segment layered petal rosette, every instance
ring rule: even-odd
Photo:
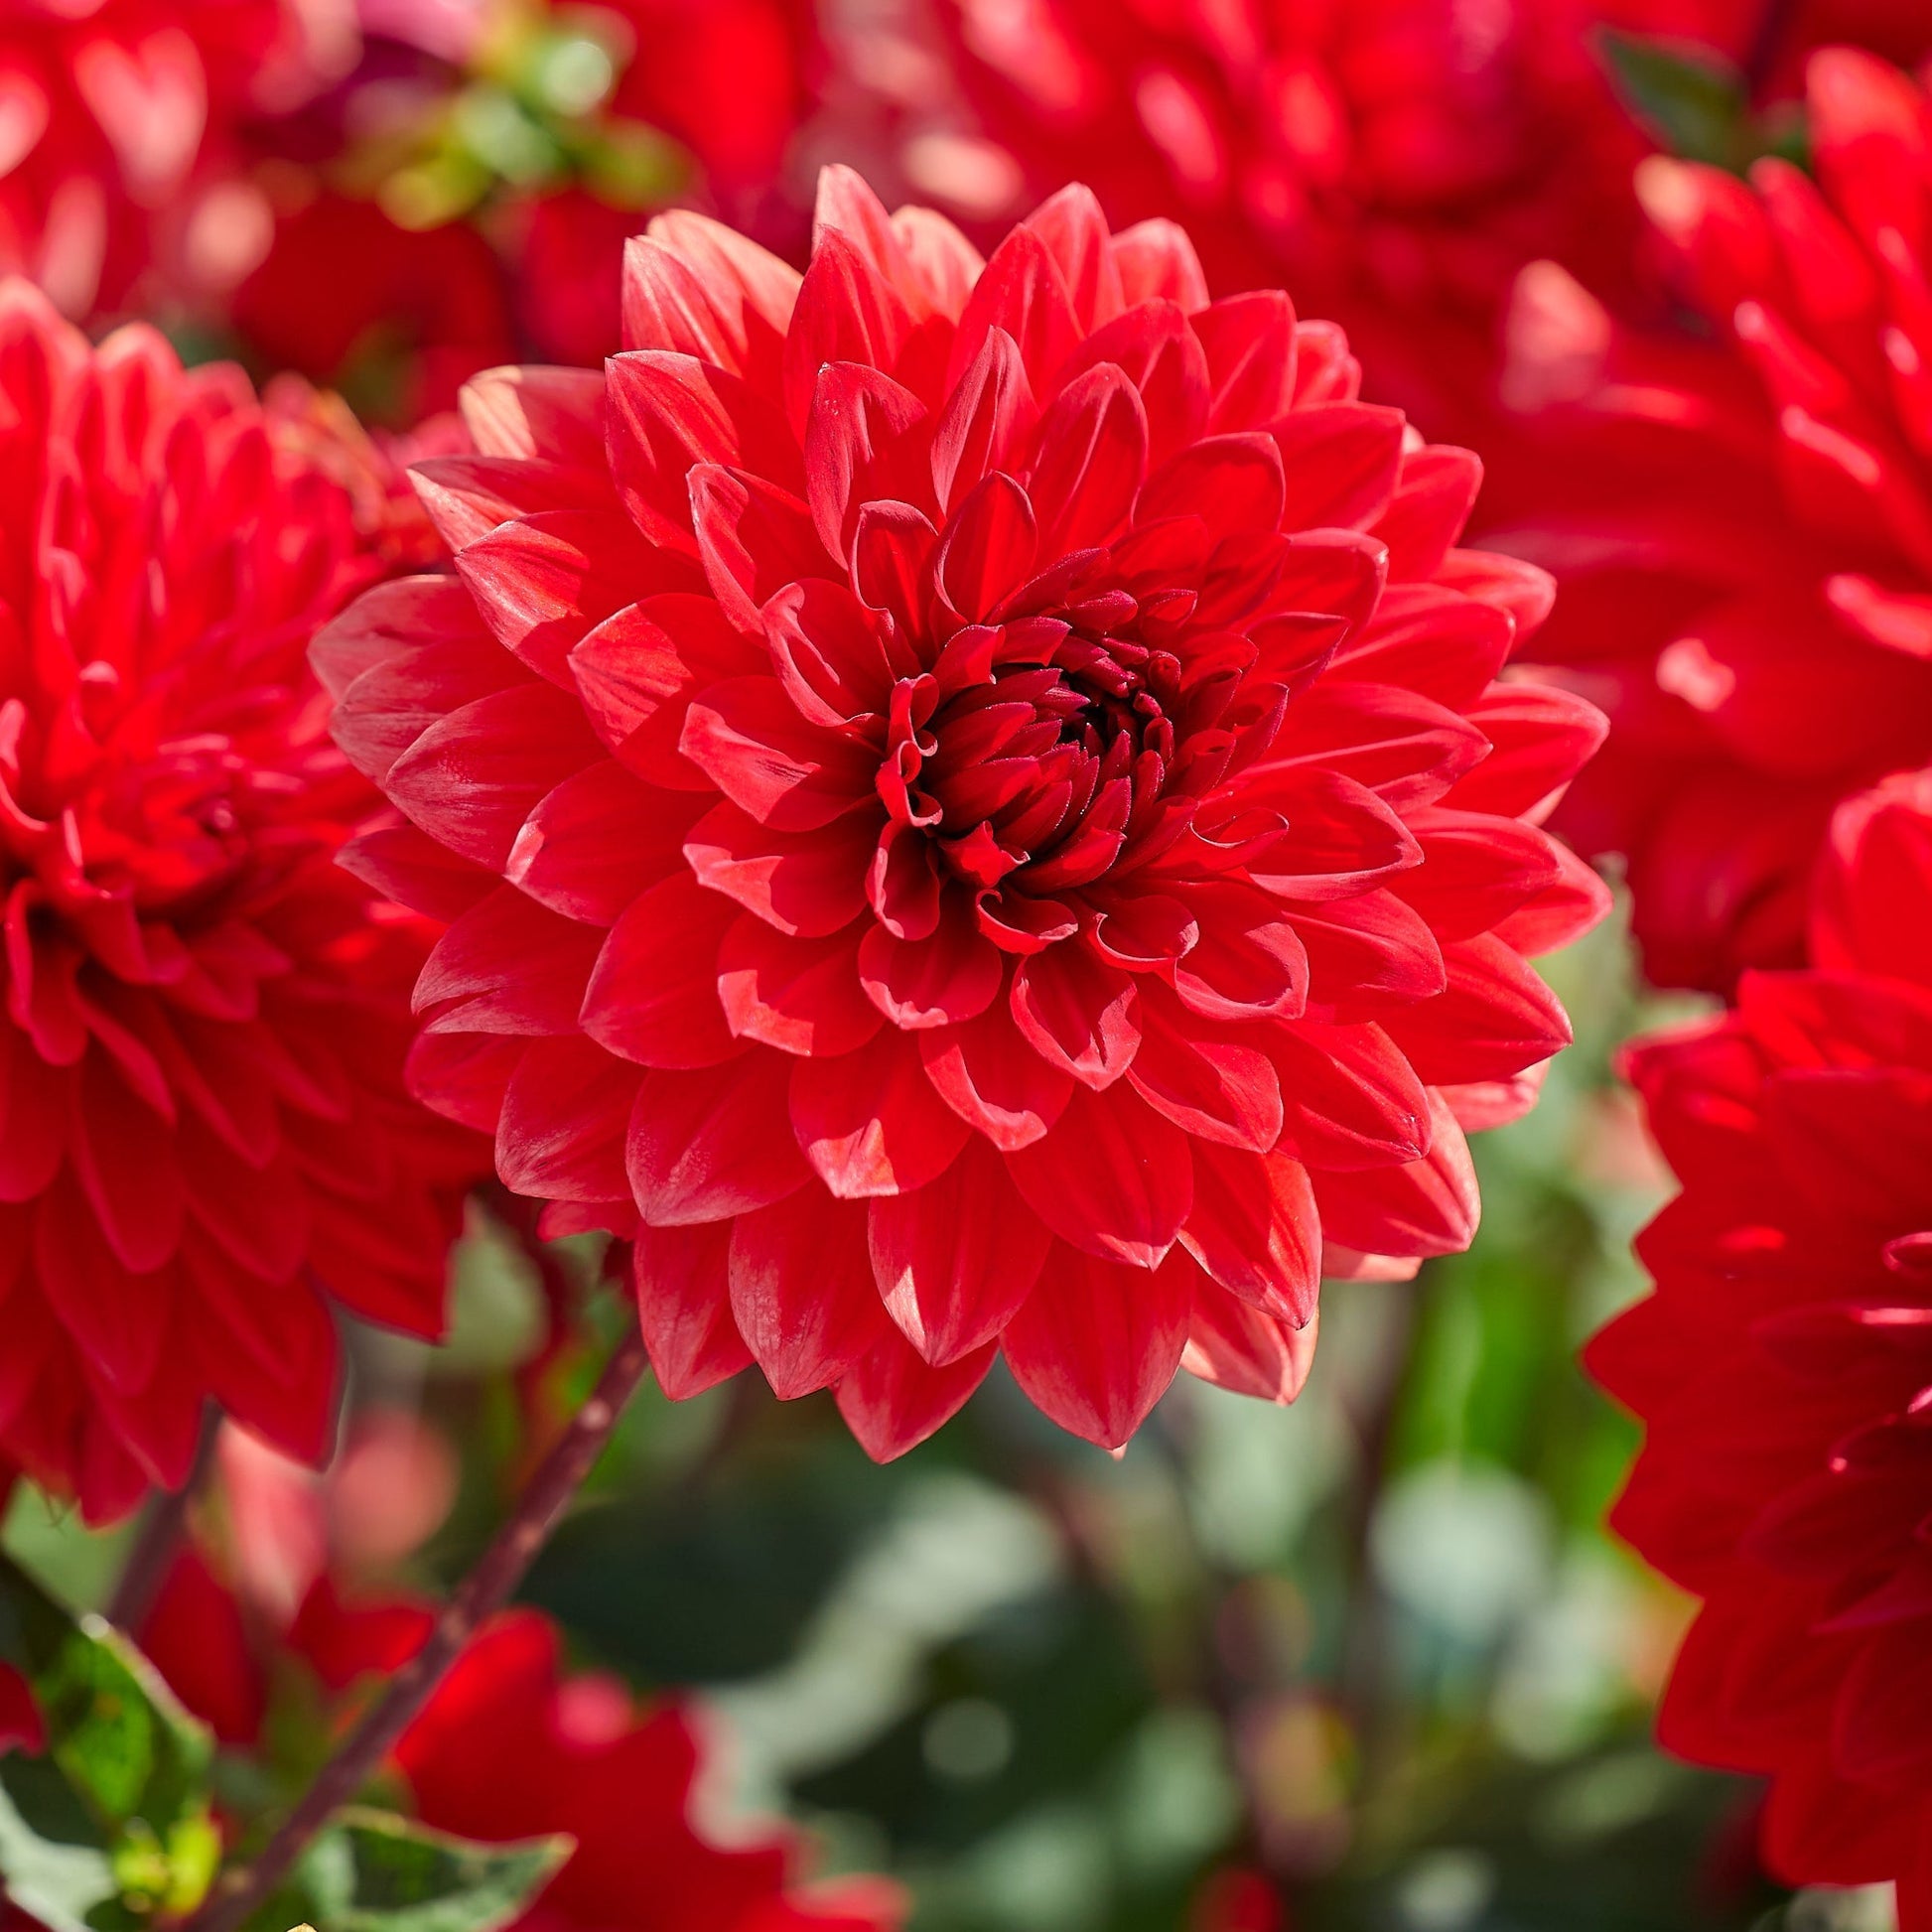
[[[828,1386],[873,1453],[897,1453],[958,1408],[999,1349],[1032,1400],[1063,1426],[1111,1447],[1126,1441],[1177,1367],[1284,1400],[1301,1383],[1320,1270],[1400,1266],[1467,1244],[1478,1206],[1462,1131],[1520,1113],[1568,1027],[1524,958],[1588,926],[1602,891],[1534,821],[1597,740],[1597,715],[1566,694],[1496,680],[1503,658],[1548,604],[1540,572],[1453,546],[1479,478],[1468,452],[1423,445],[1395,411],[1362,405],[1344,340],[1271,291],[1209,305],[1191,247],[1165,222],[1111,236],[1085,190],[1060,194],[983,260],[943,218],[914,207],[890,217],[853,175],[830,172],[805,276],[696,215],[662,216],[626,258],[625,350],[600,373],[506,370],[472,385],[466,408],[481,453],[418,470],[458,575],[382,588],[318,640],[341,743],[412,822],[349,856],[380,889],[453,920],[420,981],[416,1088],[451,1116],[492,1131],[505,1182],[558,1203],[550,1222],[634,1232],[641,1316],[660,1380],[682,1396],[756,1361],[783,1397]]]
[[[1624,322],[1549,263],[1527,272],[1516,306],[1508,389],[1531,439],[1490,539],[1555,571],[1563,588],[1556,615],[1529,651],[1609,711],[1611,739],[1558,821],[1583,850],[1625,858],[1647,972],[1656,983],[1727,989],[1741,970],[1803,960],[1807,880],[1836,802],[1886,774],[1932,759],[1932,120],[1922,86],[1867,55],[1838,48],[1811,58],[1807,98],[1816,180],[1779,159],[1757,163],[1747,184],[1717,169],[1653,158],[1637,179],[1686,328]]]
[[[1697,1760],[1770,1777],[1762,1850],[1773,1874],[1790,1884],[1899,1882],[1903,1932],[1932,1928],[1932,780],[1900,777],[1839,809],[1814,916],[1815,970],[1745,975],[1733,1013],[1632,1049],[1628,1067],[1682,1190],[1638,1240],[1656,1292],[1601,1332],[1586,1354],[1592,1373],[1645,1421],[1647,1439],[1611,1521],[1649,1561],[1704,1601],[1672,1672],[1659,1723],[1664,1743]]]
[[[5,880],[0,1066],[0,1453],[100,1521],[186,1475],[209,1398],[294,1454],[319,1456],[332,1430],[337,1342],[329,1302],[421,1333],[439,1329],[449,1218],[431,1184],[469,1165],[441,1123],[427,1123],[401,1088],[409,984],[423,951],[417,925],[334,865],[337,847],[380,803],[328,742],[324,698],[304,660],[313,632],[369,574],[346,494],[323,468],[282,444],[235,369],[186,371],[153,331],[131,327],[93,348],[26,282],[0,285],[0,838]]]

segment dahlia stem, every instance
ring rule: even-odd
[[[218,1412],[210,1406],[205,1411],[194,1459],[180,1489],[158,1495],[147,1510],[103,1614],[109,1623],[131,1636],[151,1611],[179,1550],[192,1506],[210,1468],[219,1423]]]
[[[387,1689],[360,1719],[253,1863],[223,1875],[185,1932],[234,1932],[270,1897],[335,1812],[355,1798],[483,1621],[508,1601],[606,1445],[648,1364],[633,1312],[596,1387],[534,1472],[514,1512],[455,1592],[421,1651],[392,1678]]]

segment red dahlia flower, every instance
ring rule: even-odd
[[[445,1219],[426,1191],[451,1159],[400,1089],[405,990],[421,954],[412,926],[333,864],[338,845],[376,801],[327,743],[323,701],[303,661],[308,639],[369,569],[359,558],[348,497],[314,464],[271,444],[267,419],[232,368],[186,371],[155,333],[128,328],[93,349],[28,284],[0,285],[0,833],[6,861],[0,1050],[0,1454],[103,1520],[186,1474],[207,1398],[295,1454],[319,1455],[331,1429],[337,1343],[326,1295],[368,1317],[428,1334],[440,1325]]]
[[[1846,804],[1836,817],[1814,924],[1816,971],[1744,976],[1734,1013],[1633,1049],[1628,1067],[1683,1190],[1638,1241],[1657,1291],[1606,1328],[1587,1351],[1589,1369],[1648,1425],[1645,1446],[1611,1520],[1636,1549],[1704,1602],[1674,1668],[1659,1722],[1664,1743],[1695,1759],[1771,1777],[1763,1850],[1774,1874],[1791,1883],[1900,1882],[1904,1932],[1932,1928],[1932,1563],[1924,1529],[1932,1514],[1932,779],[1920,774]]]
[[[560,1204],[551,1224],[634,1229],[641,1317],[662,1384],[684,1396],[756,1360],[783,1397],[829,1386],[871,1451],[898,1453],[960,1406],[1000,1348],[1027,1393],[1062,1426],[1109,1446],[1125,1442],[1181,1363],[1209,1379],[1284,1400],[1300,1385],[1319,1271],[1462,1248],[1478,1210],[1462,1130],[1521,1113],[1568,1027],[1523,958],[1589,925],[1601,889],[1532,822],[1596,741],[1596,714],[1561,693],[1493,680],[1514,639],[1546,607],[1539,572],[1452,546],[1479,477],[1473,456],[1421,443],[1394,411],[1360,405],[1344,340],[1271,291],[1209,306],[1186,239],[1165,222],[1110,236],[1090,194],[1066,190],[982,260],[944,219],[914,207],[890,218],[854,175],[828,172],[806,276],[701,216],[663,216],[626,259],[625,352],[599,373],[507,370],[472,386],[466,408],[481,454],[418,471],[459,575],[378,590],[317,641],[341,743],[418,828],[362,842],[349,859],[385,891],[455,921],[424,970],[414,1083],[433,1106],[493,1132],[505,1182]]]
[[[1628,329],[1549,264],[1528,272],[1517,310],[1510,388],[1535,440],[1521,506],[1505,513],[1494,540],[1551,568],[1564,584],[1558,613],[1530,650],[1609,709],[1610,746],[1566,804],[1563,825],[1583,850],[1626,855],[1646,968],[1657,983],[1726,988],[1741,968],[1802,960],[1806,882],[1834,803],[1888,772],[1932,759],[1932,119],[1921,87],[1867,56],[1838,49],[1813,57],[1807,84],[1817,181],[1774,159],[1757,164],[1749,186],[1718,170],[1653,159],[1639,185],[1685,301],[1704,318],[1700,334]]]
[[[467,1838],[499,1843],[562,1831],[576,1840],[576,1850],[556,1877],[516,1922],[513,1932],[891,1932],[901,1923],[902,1902],[896,1887],[875,1877],[802,1885],[796,1875],[807,1848],[800,1834],[779,1826],[755,1837],[714,1834],[701,1787],[712,1751],[697,1712],[675,1701],[639,1709],[619,1681],[600,1675],[560,1676],[557,1632],[540,1614],[522,1610],[500,1617],[474,1641],[397,1746],[396,1755],[424,1822]]]

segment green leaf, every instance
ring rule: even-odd
[[[575,1849],[572,1840],[561,1836],[503,1845],[478,1845],[385,1813],[351,1808],[341,1813],[305,1854],[296,1876],[310,1903],[312,1920],[334,1932],[491,1932],[515,1919]]]
[[[84,1926],[104,1932],[161,1909],[174,1913],[192,1911],[205,1893],[219,1854],[207,1796],[214,1747],[207,1731],[184,1710],[158,1674],[125,1637],[94,1615],[76,1619],[10,1561],[0,1556],[0,1661],[27,1681],[47,1732],[47,1751],[39,1758],[16,1751],[0,1757],[0,1879],[16,1902],[62,1932]]]
[[[1760,147],[1750,126],[1747,91],[1734,69],[1708,52],[1604,30],[1599,42],[1614,84],[1627,105],[1671,155],[1731,169],[1742,167]]]

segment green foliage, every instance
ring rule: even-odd
[[[477,1845],[380,1812],[356,1809],[343,1812],[306,1853],[296,1874],[310,1920],[332,1932],[489,1932],[514,1920],[574,1849],[568,1837],[551,1837],[507,1845]]]
[[[1602,58],[1617,91],[1634,116],[1670,155],[1742,173],[1754,161],[1770,153],[1802,163],[1806,146],[1801,123],[1773,114],[1755,115],[1744,77],[1732,66],[1709,50],[1668,41],[1644,38],[1604,29],[1598,37]]]

